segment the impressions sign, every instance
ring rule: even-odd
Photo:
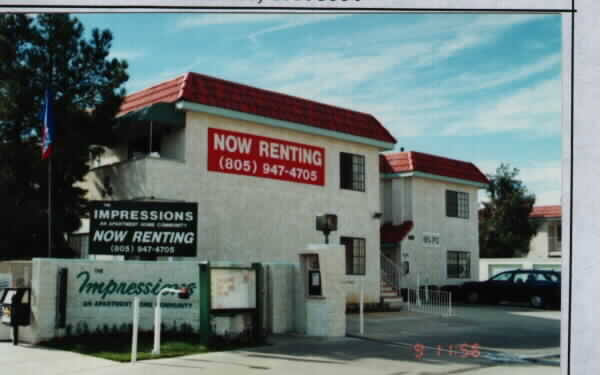
[[[208,128],[208,170],[218,172],[268,178],[317,185],[325,185],[324,173],[325,167],[325,152],[324,148],[243,133],[213,128]]]
[[[148,256],[181,256],[192,257],[196,255],[197,215],[197,203],[151,202],[143,201],[95,201],[90,203],[90,227],[89,254]]]

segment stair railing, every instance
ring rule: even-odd
[[[382,281],[393,288],[396,293],[399,293],[400,289],[399,287],[399,283],[400,267],[393,261],[389,258],[382,254],[381,255],[381,262],[380,260],[381,268],[381,275]]]

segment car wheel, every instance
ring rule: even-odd
[[[480,297],[477,291],[472,291],[467,294],[467,301],[472,304],[478,303],[480,301]]]
[[[544,297],[538,295],[534,295],[530,297],[530,305],[535,308],[543,308],[545,305]]]

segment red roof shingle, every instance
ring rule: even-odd
[[[549,205],[547,206],[534,206],[530,214],[530,218],[561,218],[561,205]]]
[[[380,162],[380,173],[400,173],[413,172],[417,171],[434,175],[476,182],[479,183],[488,184],[489,180],[473,163],[417,152],[412,151],[408,152],[400,152],[381,155]]]
[[[178,101],[186,101],[285,121],[298,123],[326,130],[339,132],[389,143],[396,143],[395,139],[381,123],[372,115],[328,105],[305,99],[220,79],[196,73],[188,73],[173,79],[153,86],[130,95],[126,97],[120,109],[118,116],[161,102],[174,103]]]

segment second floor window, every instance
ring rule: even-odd
[[[461,192],[446,190],[446,217],[452,217],[468,219],[469,217],[469,194],[465,192]]]
[[[340,153],[340,188],[364,192],[365,190],[365,157],[361,155],[346,153]]]

